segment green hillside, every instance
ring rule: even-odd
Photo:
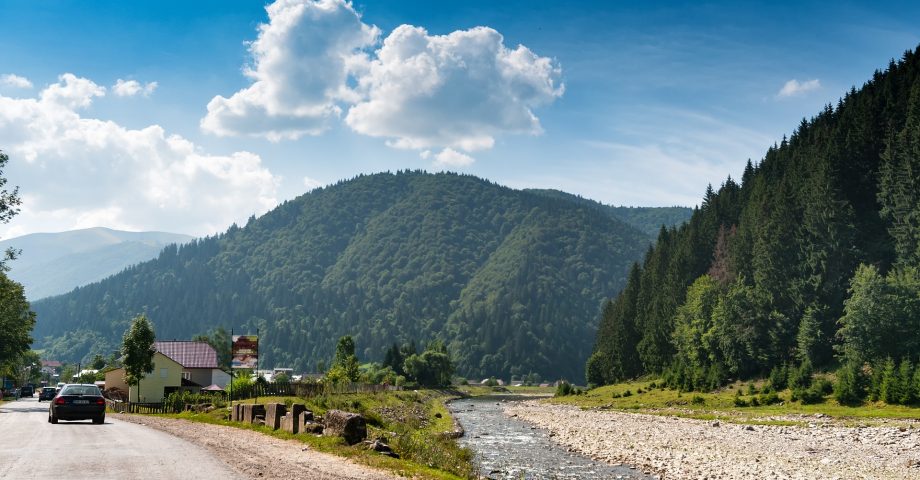
[[[670,382],[682,388],[708,389],[730,379],[765,375],[776,367],[806,364],[829,368],[848,364],[848,372],[879,371],[889,357],[910,371],[920,352],[920,167],[920,48],[874,75],[860,90],[852,89],[834,106],[829,105],[811,120],[803,120],[791,136],[768,150],[759,165],[748,164],[739,183],[730,177],[719,189],[706,191],[701,207],[684,226],[661,230],[655,246],[631,275],[627,286],[620,296],[605,306],[594,353],[588,364],[588,377],[592,383],[608,383],[650,372],[665,373]]]
[[[54,358],[83,358],[96,352],[111,354],[133,315],[146,310],[160,338],[185,338],[219,327],[263,335],[263,366],[289,366],[307,371],[332,357],[335,341],[340,335],[353,334],[361,360],[380,360],[392,342],[424,342],[441,337],[451,348],[461,374],[478,377],[536,372],[548,378],[582,378],[584,365],[593,344],[599,304],[622,288],[628,268],[648,249],[648,236],[598,210],[572,202],[505,188],[471,176],[404,172],[362,176],[305,194],[220,235],[165,249],[156,259],[65,295],[35,302],[37,343]]]
[[[690,219],[694,209],[687,207],[674,206],[670,207],[633,207],[621,206],[617,207],[605,204],[576,195],[552,189],[528,189],[526,191],[553,198],[571,201],[602,211],[613,217],[622,221],[645,233],[654,240],[662,226],[669,227],[678,226]]]

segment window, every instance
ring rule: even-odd
[[[167,378],[168,374],[168,369],[166,368],[161,368],[160,371],[160,377],[163,378]]]

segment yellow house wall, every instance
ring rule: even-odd
[[[161,402],[164,398],[164,387],[180,387],[182,376],[182,366],[173,360],[159,352],[156,352],[153,357],[154,369],[142,379],[137,387],[131,387],[129,393],[129,401],[133,402],[148,403],[154,403]]]
[[[105,374],[105,388],[108,389],[116,388],[124,392],[128,392],[128,386],[124,380],[125,370],[122,368],[110,371]]]

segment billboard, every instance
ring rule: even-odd
[[[254,335],[234,335],[232,338],[232,351],[231,368],[243,368],[255,370],[258,365],[258,336]]]

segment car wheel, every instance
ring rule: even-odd
[[[58,418],[51,413],[49,415],[49,422],[53,424],[57,424],[58,422]]]
[[[100,415],[100,416],[93,418],[92,421],[95,424],[103,424],[104,422],[105,417],[104,415]]]

